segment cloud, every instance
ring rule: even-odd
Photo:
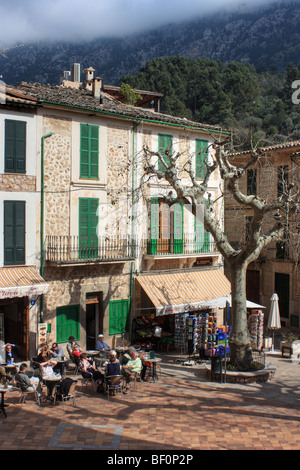
[[[17,42],[27,43],[42,40],[55,41],[60,40],[75,41],[110,36],[121,36],[161,26],[165,24],[188,20],[224,9],[237,9],[243,0],[108,0],[1,0],[0,9],[0,19],[1,23],[0,38],[1,43],[9,44]],[[276,0],[251,0],[251,7],[270,3]],[[248,3],[244,0],[244,6]]]

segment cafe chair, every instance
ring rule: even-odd
[[[65,402],[71,400],[69,399],[73,399],[73,405],[76,406],[76,395],[75,390],[77,383],[78,382],[73,382],[70,387],[69,391],[67,395],[62,395],[61,397],[63,405],[64,410],[65,412]]]
[[[91,383],[95,392],[97,391],[97,387],[98,385],[97,381],[92,378],[94,377],[82,377],[81,381],[82,383],[82,389],[85,386],[90,384]]]
[[[123,400],[123,386],[122,379],[123,381],[123,376],[119,375],[115,376],[106,376],[105,379],[105,391],[109,400],[110,392],[111,392],[115,393],[119,391],[121,392],[121,396]]]
[[[26,389],[23,388],[21,383],[16,381],[17,388],[19,389],[20,394],[20,398],[19,402],[20,404],[24,404],[26,401],[26,399],[27,395],[32,394],[30,395],[34,394],[36,403],[40,406],[41,403],[39,394],[38,394],[37,390],[30,391]]]
[[[133,389],[134,393],[136,392],[137,388],[137,384],[142,381],[141,378],[141,373],[136,372],[132,372],[130,376],[129,383],[130,390],[133,383]]]

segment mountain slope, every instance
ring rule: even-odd
[[[101,76],[106,83],[117,84],[121,76],[135,73],[150,59],[175,55],[186,57],[203,57],[222,60],[222,62],[233,61],[249,62],[257,68],[284,70],[289,62],[300,65],[300,0],[292,2],[282,2],[263,8],[247,11],[229,12],[199,19],[192,22],[167,26],[140,34],[117,39],[102,38],[88,42],[78,44],[72,43],[42,43],[25,45],[8,53],[7,58],[0,56],[0,71],[5,82],[14,84],[22,80],[56,84],[62,72],[70,69],[73,62],[81,62],[82,69],[91,65],[97,70],[97,75]]]

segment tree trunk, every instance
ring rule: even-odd
[[[231,308],[230,312],[231,322],[231,327],[232,327],[229,339],[230,353],[230,362],[239,369],[242,370],[248,367],[252,360],[251,342],[248,328],[246,300],[246,277],[247,265],[235,263],[231,265]]]

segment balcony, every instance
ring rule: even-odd
[[[63,265],[95,263],[115,263],[124,262],[136,258],[136,244],[131,238],[127,238],[115,237],[117,238],[97,237],[61,236],[47,236],[45,243],[45,261],[49,264]]]
[[[218,255],[215,242],[209,240],[208,236],[203,237],[202,233],[199,235],[194,233],[192,234],[184,234],[182,239],[164,239],[144,240],[145,245],[143,251],[144,255],[151,255],[156,257],[171,256],[190,256],[213,255]]]

